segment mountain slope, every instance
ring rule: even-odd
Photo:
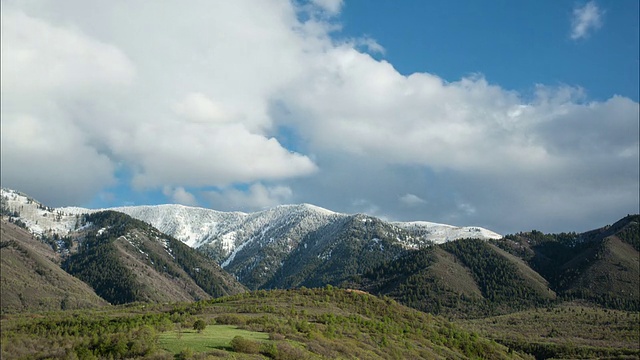
[[[298,286],[321,286],[328,283],[335,284],[349,276],[394,257],[403,249],[416,249],[434,242],[443,242],[462,237],[476,236],[488,239],[501,236],[482,228],[458,228],[447,225],[423,222],[403,223],[389,223],[369,216],[340,214],[308,204],[295,205],[284,205],[251,214],[214,212],[204,209],[170,205],[154,207],[131,207],[114,209],[131,215],[179,237],[217,261],[250,289]],[[367,234],[360,229],[363,221],[370,221],[385,229],[380,235],[368,237],[367,241],[385,241],[364,252],[364,244],[356,245],[356,239]],[[360,264],[354,268],[343,267],[342,264]]]
[[[407,233],[390,224],[373,217],[359,214],[348,216],[319,228],[314,232],[308,233],[302,240],[299,246],[288,255],[277,272],[269,282],[264,285],[265,288],[318,287],[328,284],[337,285],[349,278],[378,266],[386,261],[396,258],[407,251],[403,240],[406,240]]]
[[[519,259],[484,241],[475,239],[463,239],[407,253],[395,260],[386,263],[348,282],[349,286],[359,287],[372,293],[389,296],[409,306],[432,313],[442,313],[454,317],[476,317],[515,310],[548,303],[555,298],[555,294],[549,290],[547,282]]]
[[[108,304],[102,299],[86,284],[62,270],[59,265],[60,257],[47,245],[38,240],[25,230],[1,218],[0,223],[0,259],[1,263],[0,274],[0,312],[37,311],[96,307]]]
[[[551,287],[565,297],[589,300],[605,306],[630,310],[640,310],[640,255],[638,251],[640,234],[640,215],[630,215],[613,224],[580,234],[573,233],[553,234],[543,234],[537,231],[510,235],[501,240],[497,240],[496,244],[507,251],[522,258],[535,270],[549,280]]]
[[[244,287],[212,261],[199,254],[181,242],[165,235],[150,226],[119,212],[105,211],[83,216],[83,222],[89,224],[81,234],[79,249],[65,261],[64,267],[68,272],[90,284],[100,296],[114,304],[142,301],[150,302],[189,301],[239,293],[244,291]]]
[[[594,300],[608,306],[619,308],[639,309],[640,289],[638,285],[640,277],[640,259],[637,252],[633,247],[616,236],[608,236],[589,254],[580,254],[575,258],[563,265],[564,272],[571,272],[575,269],[584,269],[577,274],[571,283],[564,288],[564,293],[568,296]]]

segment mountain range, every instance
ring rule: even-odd
[[[79,219],[84,215],[109,210],[125,213],[136,219],[140,220],[206,254],[252,290],[268,285],[278,287],[284,286],[317,285],[324,282],[310,273],[309,279],[285,280],[283,275],[300,269],[289,255],[303,253],[307,256],[312,253],[315,261],[344,262],[344,253],[333,249],[346,247],[360,250],[349,253],[352,258],[364,257],[363,249],[367,249],[381,261],[390,259],[406,249],[414,249],[462,238],[500,239],[501,235],[481,227],[459,227],[428,222],[387,222],[371,216],[360,214],[351,215],[338,213],[309,204],[283,205],[255,213],[223,212],[208,209],[175,205],[140,206],[105,209],[88,209],[75,207],[49,208],[26,195],[10,189],[2,189],[0,194],[6,212],[18,217],[34,235],[41,236],[66,236],[80,227]],[[354,268],[340,271],[337,275],[341,280],[347,276],[357,274],[360,269]],[[338,252],[341,257],[331,260]]]
[[[254,213],[226,212],[176,205],[139,206],[108,209],[50,208],[17,191],[3,188],[0,194],[3,228],[16,225],[28,229],[8,240],[3,229],[3,255],[25,240],[48,255],[49,267],[64,270],[59,274],[84,281],[96,293],[83,303],[75,302],[74,307],[90,306],[97,297],[111,303],[188,301],[261,289],[337,286],[388,296],[419,310],[456,317],[473,317],[504,313],[579,298],[607,307],[634,310],[640,309],[638,250],[640,215],[630,215],[611,225],[585,233],[549,234],[533,231],[504,236],[480,227],[458,227],[427,222],[390,222],[363,214],[342,214],[307,204],[284,205]],[[3,274],[3,311],[18,311],[34,304],[22,304],[5,309],[4,293],[19,293],[17,282],[11,287]],[[10,264],[3,261],[3,272],[21,261],[41,264],[44,260],[25,255]],[[33,279],[42,278],[42,274],[32,274]]]

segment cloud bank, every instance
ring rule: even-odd
[[[285,1],[196,2],[187,8],[178,1],[146,4],[92,3],[70,1],[2,2],[2,185],[20,189],[52,206],[86,203],[120,180],[139,191],[161,190],[168,201],[227,210],[254,210],[289,202],[307,202],[345,212],[371,212],[396,220],[423,220],[482,225],[500,231],[524,230],[523,225],[552,230],[605,223],[638,208],[638,103],[618,95],[603,101],[588,101],[579,87],[537,85],[534,95],[525,96],[501,87],[478,73],[451,82],[426,71],[403,76],[388,61],[374,59],[368,52],[380,54],[385,49],[372,38],[337,39],[335,18],[343,6],[342,1],[313,1],[302,5]],[[573,37],[582,38],[599,25],[601,12],[592,2],[576,10]],[[130,180],[117,177],[122,171],[132,174]]]

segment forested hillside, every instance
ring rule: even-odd
[[[361,215],[345,218],[343,222],[332,223],[320,228],[316,231],[310,233],[303,239],[297,249],[291,252],[273,278],[262,287],[266,288],[321,287],[328,284],[337,285],[355,275],[361,274],[374,268],[409,251],[397,241],[398,234],[395,227],[378,219]]]
[[[442,313],[454,317],[476,317],[499,313],[504,313],[533,306],[547,305],[555,299],[555,295],[549,288],[544,279],[516,259],[485,241],[474,239],[464,239],[407,253],[403,256],[352,279],[352,286],[359,286],[372,293],[390,296],[407,305],[425,311],[438,314]]]
[[[580,234],[575,233],[545,234],[535,231],[506,236],[504,239],[495,241],[496,245],[521,258],[548,280],[552,289],[565,299],[585,299],[610,308],[640,311],[640,256],[638,250],[640,242],[640,215],[629,215],[611,225]]]
[[[198,300],[206,298],[233,294],[244,291],[244,287],[213,262],[181,242],[161,233],[149,225],[118,212],[106,211],[83,216],[83,222],[91,225],[89,229],[83,233],[78,251],[74,253],[64,262],[63,267],[70,273],[91,285],[99,295],[111,303],[118,304],[140,301],[151,301],[156,302]]]

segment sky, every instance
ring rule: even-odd
[[[585,231],[612,223],[628,214],[640,212],[639,71],[639,4],[637,0],[583,1],[566,0],[482,1],[295,0],[173,1],[1,0],[1,186],[22,191],[49,206],[79,206],[98,208],[128,205],[176,203],[227,211],[257,211],[281,204],[309,203],[343,213],[364,213],[395,221],[422,220],[456,225],[481,226],[504,234],[535,229],[546,232]]]

